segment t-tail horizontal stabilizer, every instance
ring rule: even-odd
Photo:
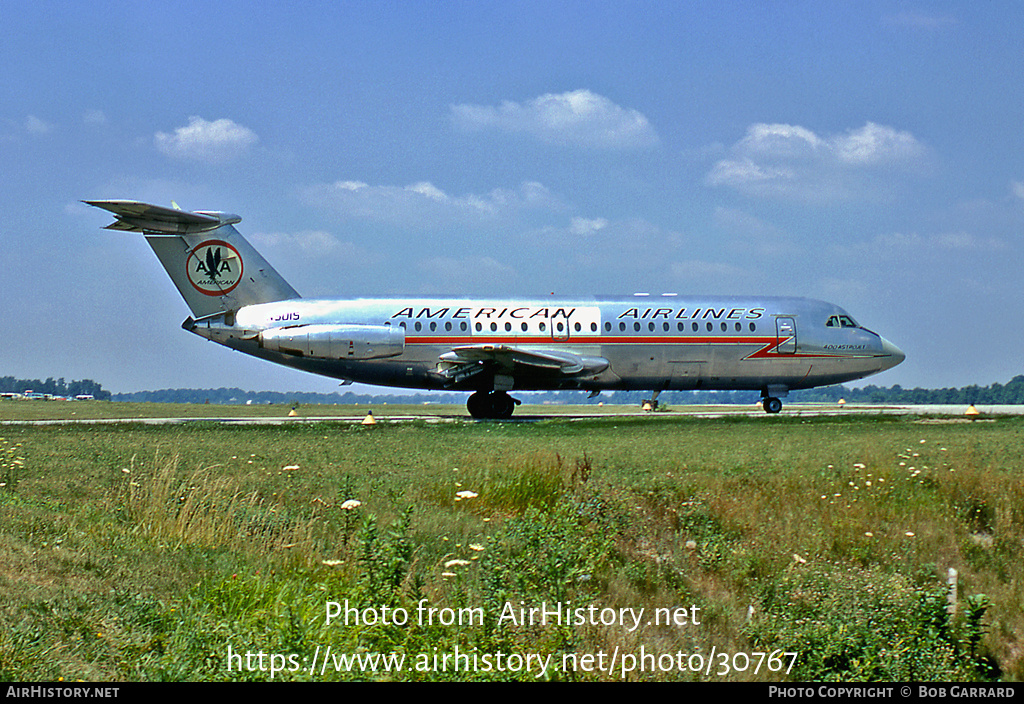
[[[242,220],[238,215],[209,211],[190,212],[128,200],[82,201],[113,213],[117,220],[105,229],[143,233],[196,318],[249,305],[299,298],[299,294],[288,284],[233,226]]]

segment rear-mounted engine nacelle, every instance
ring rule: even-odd
[[[258,336],[260,348],[297,356],[327,359],[343,359],[362,360],[391,357],[403,354],[405,343],[404,331],[401,327],[365,325],[302,325],[264,330]]]

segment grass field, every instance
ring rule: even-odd
[[[534,423],[383,421],[372,427],[331,421],[264,427],[195,422],[182,425],[4,426],[0,433],[0,680],[534,680],[955,680],[1024,679],[1024,419],[1006,416],[986,422],[900,417],[701,419],[659,414],[638,417],[546,420]],[[361,415],[366,407],[305,407],[303,415]],[[529,623],[527,610],[542,606],[568,618]],[[187,415],[210,407],[160,407],[155,416]],[[958,575],[953,602],[947,583],[951,567]]]

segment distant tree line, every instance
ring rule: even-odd
[[[920,388],[906,389],[898,385],[886,388],[871,385],[851,390],[842,386],[826,387],[797,392],[801,401],[838,401],[840,397],[853,402],[908,404],[951,404],[1019,405],[1024,403],[1024,375],[1018,375],[1005,385],[997,383],[982,387],[975,385],[958,388],[924,389]]]
[[[202,389],[169,389],[112,394],[96,382],[88,379],[68,382],[63,379],[23,380],[0,376],[0,393],[24,393],[28,391],[59,396],[91,395],[99,400],[147,402],[233,404],[418,404],[427,403],[464,404],[466,393],[425,392],[410,395],[396,394],[378,394],[248,391],[237,388]],[[1024,375],[1018,375],[1006,384],[935,389],[869,386],[854,388],[839,385],[791,392],[786,402],[837,402],[841,399],[851,402],[882,404],[945,404],[1024,405]],[[638,404],[650,396],[651,391],[605,392],[593,398],[580,391],[526,392],[515,395],[527,403],[587,403]],[[761,395],[755,391],[697,391],[666,391],[658,397],[661,402],[669,404],[755,404]]]
[[[836,385],[791,392],[787,399],[787,403],[812,402],[824,402],[835,403],[842,399],[851,402],[879,404],[948,405],[982,404],[987,405],[1024,405],[1024,375],[1017,375],[1007,384],[994,383],[985,387],[974,385],[958,388],[927,389],[921,388],[906,389],[899,385],[884,387],[870,385],[859,388]],[[662,393],[658,398],[668,403],[685,404],[697,403],[704,404],[753,404],[759,400],[759,392],[699,391]],[[649,392],[626,392],[632,402],[649,396]],[[605,398],[618,403],[617,397],[625,394],[621,392]]]
[[[37,380],[17,379],[12,376],[0,377],[0,393],[14,393],[23,394],[29,391],[48,395],[66,397],[74,397],[80,395],[90,395],[99,400],[107,400],[111,399],[111,393],[103,389],[99,383],[88,379],[66,382],[64,378],[55,379],[50,377],[45,380]]]

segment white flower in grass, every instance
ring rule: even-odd
[[[341,504],[340,508],[344,510],[353,510],[357,508],[362,505],[361,501],[354,499],[349,499]]]

